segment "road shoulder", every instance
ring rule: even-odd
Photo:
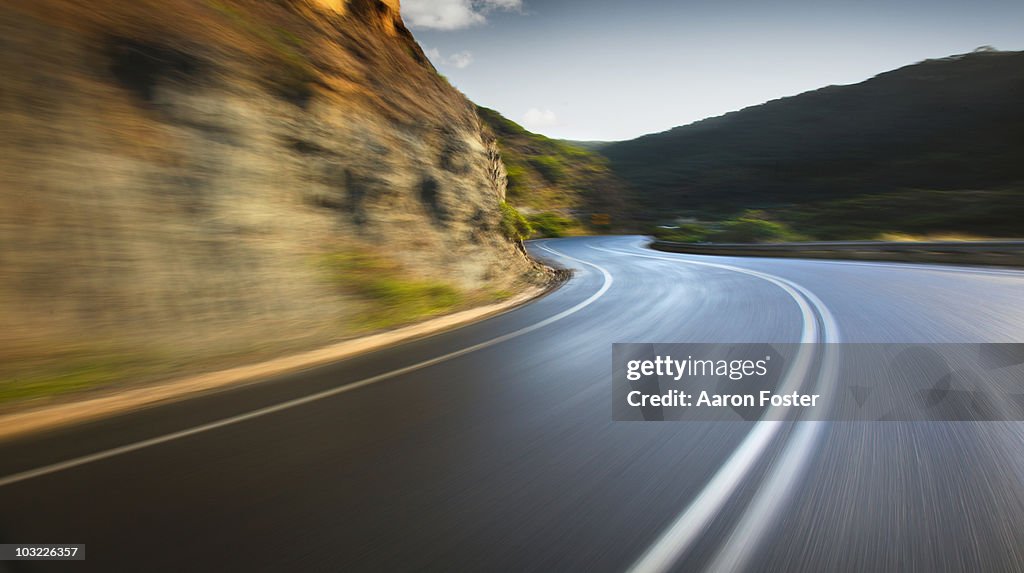
[[[562,280],[556,280],[548,285],[533,287],[505,301],[469,309],[400,328],[360,338],[340,342],[316,349],[234,368],[185,377],[167,382],[90,397],[76,401],[54,404],[0,416],[0,441],[103,418],[260,381],[273,376],[335,362],[412,340],[444,332],[501,314],[533,301],[552,291],[562,284]]]

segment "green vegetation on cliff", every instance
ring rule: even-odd
[[[628,186],[611,172],[607,159],[600,155],[572,144],[532,133],[492,109],[477,107],[478,115],[497,140],[508,177],[507,202],[521,211],[533,227],[536,236],[559,236],[592,232],[603,232],[628,226],[632,217],[628,209]]]
[[[365,308],[359,314],[354,326],[356,330],[385,328],[440,314],[451,310],[464,301],[464,295],[457,287],[445,281],[414,275],[396,261],[376,252],[351,250],[328,255],[325,259],[325,264],[332,274],[336,285],[346,294],[354,295],[362,301]]]
[[[500,205],[502,215],[501,224],[502,230],[506,237],[515,242],[521,242],[529,238],[533,234],[533,229],[529,221],[516,209],[508,203],[503,201]]]

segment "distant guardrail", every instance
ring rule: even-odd
[[[659,250],[682,253],[727,256],[750,256],[862,260],[941,263],[1008,266],[1024,266],[1024,240],[992,241],[975,241],[897,242],[861,241],[785,243],[759,244],[717,243],[682,243],[656,240],[651,243],[651,247]]]

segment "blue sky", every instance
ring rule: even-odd
[[[921,0],[683,0],[402,0],[402,16],[439,71],[475,102],[493,108],[530,129],[553,137],[582,140],[616,140],[627,139],[831,84],[856,83],[884,71],[926,59],[967,52],[986,44],[1005,50],[1024,50],[1024,0],[925,1]]]

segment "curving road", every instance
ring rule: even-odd
[[[1024,571],[1024,423],[614,423],[610,418],[611,343],[621,342],[1024,342],[1024,272],[902,264],[690,256],[649,251],[640,237],[593,237],[533,242],[532,253],[576,270],[568,284],[532,304],[471,326],[342,362],[219,393],[0,446],[0,543],[86,543],[88,560],[75,564],[0,562],[0,571],[71,570],[294,570],[777,571]]]

